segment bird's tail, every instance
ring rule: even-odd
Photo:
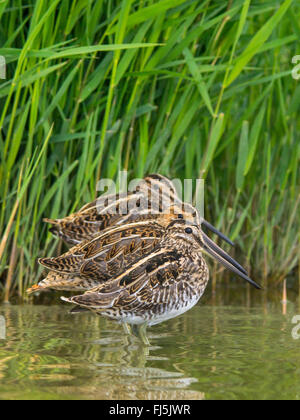
[[[26,291],[28,295],[31,295],[38,292],[47,291],[48,289],[47,287],[40,285],[33,285],[32,287],[27,289],[27,291]]]
[[[56,225],[60,224],[59,223],[59,220],[58,219],[54,219],[44,218],[43,221],[49,224]]]

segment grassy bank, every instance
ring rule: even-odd
[[[101,177],[115,178],[119,170],[127,169],[131,177],[139,177],[151,172],[158,171],[170,177],[193,178],[203,176],[206,180],[206,218],[236,241],[244,256],[240,258],[265,285],[279,282],[292,271],[296,272],[299,261],[299,190],[300,124],[298,116],[300,104],[300,81],[292,78],[292,57],[300,53],[300,4],[293,0],[264,2],[243,0],[215,1],[157,0],[153,1],[47,0],[28,2],[17,0],[0,3],[0,53],[7,61],[7,80],[0,80],[0,292],[6,295],[19,294],[41,274],[35,261],[38,256],[55,254],[58,244],[47,232],[41,217],[62,217],[94,198],[96,181]]]

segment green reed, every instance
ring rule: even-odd
[[[36,263],[37,257],[57,253],[58,242],[51,237],[42,221],[43,217],[63,217],[95,197],[96,181],[101,177],[116,178],[119,170],[128,170],[131,177],[141,177],[155,170],[171,177],[189,178],[204,177],[206,181],[206,217],[234,240],[253,276],[263,277],[265,285],[278,282],[299,266],[299,165],[300,149],[299,134],[300,81],[292,78],[292,57],[300,53],[300,7],[297,1],[203,0],[122,0],[44,0],[29,2],[15,0],[0,3],[0,53],[7,61],[7,80],[0,80],[0,263],[1,289],[6,300],[16,292],[22,297],[26,287],[41,275]]]

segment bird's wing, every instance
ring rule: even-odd
[[[67,301],[92,310],[103,311],[109,308],[117,309],[126,311],[145,310],[167,304],[171,298],[175,299],[184,293],[187,298],[193,294],[193,277],[197,276],[201,278],[202,274],[202,270],[207,270],[206,265],[193,264],[188,257],[183,255],[178,251],[159,248],[146,257],[138,261],[120,275],[104,284],[82,295],[76,296],[69,299],[63,298]]]
[[[91,239],[94,235],[107,228],[116,225],[120,225],[129,221],[137,220],[134,214],[148,210],[148,203],[143,192],[128,192],[114,195],[103,195],[93,202],[86,205],[77,212],[65,218],[56,220],[44,219],[47,222],[54,225],[50,230],[55,236],[59,236],[69,244],[77,244],[85,240]]]
[[[110,278],[118,275],[125,270],[137,260],[150,253],[159,243],[166,230],[160,225],[154,222],[139,222],[107,229],[99,234],[91,241],[87,241],[70,249],[67,253],[60,257],[52,258],[43,258],[39,260],[39,263],[51,270],[61,273],[73,275],[79,275],[88,278],[98,279],[104,281]]]

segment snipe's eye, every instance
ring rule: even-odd
[[[184,217],[183,214],[178,214],[178,218],[181,219],[185,218]]]
[[[190,228],[186,228],[185,231],[187,234],[192,234],[193,230]]]

